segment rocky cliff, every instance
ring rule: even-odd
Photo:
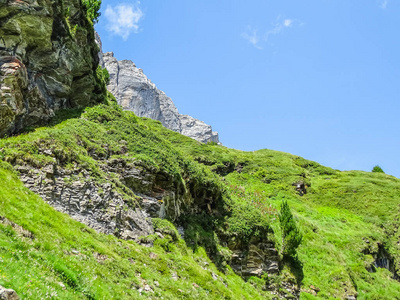
[[[65,108],[74,108],[83,107],[101,101],[104,93],[99,80],[96,75],[96,69],[98,65],[97,46],[94,41],[94,33],[91,21],[87,19],[85,10],[80,0],[58,0],[52,1],[46,0],[34,1],[0,0],[0,136],[17,132],[28,126],[43,124],[53,116],[55,111]]]
[[[124,109],[132,111],[137,115],[141,117],[146,117],[160,121],[167,128],[192,138],[201,142],[206,143],[210,141],[218,143],[219,141],[218,133],[213,131],[210,125],[205,124],[204,122],[187,115],[180,114],[171,99],[162,91],[157,88],[156,85],[149,80],[140,68],[137,68],[133,62],[129,60],[118,61],[112,52],[102,53],[101,51],[99,54],[101,65],[106,68],[110,75],[110,81],[107,87],[110,92],[115,96],[118,102]],[[101,50],[101,41],[99,36],[96,32],[96,40]]]

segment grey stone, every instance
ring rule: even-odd
[[[176,281],[177,279],[178,281],[178,277],[177,272],[173,271],[171,275],[171,278]]]
[[[16,292],[15,291],[11,289],[7,289],[1,286],[0,287],[0,300],[18,300],[20,299]]]
[[[21,226],[13,222],[2,216],[0,216],[0,222],[1,224],[10,225],[15,231],[18,235],[26,238],[33,239],[35,238],[34,234],[31,232],[25,229]]]
[[[152,288],[147,284],[144,286],[144,290],[147,292],[153,292]]]
[[[256,276],[260,276],[264,273],[273,274],[279,273],[279,258],[278,251],[276,250],[273,242],[268,240],[253,238],[247,247],[243,248],[238,244],[231,242],[228,246],[233,252],[231,259],[231,265],[235,272],[243,277]]]
[[[178,234],[182,237],[180,238],[184,239],[184,233],[185,235],[184,228],[182,226],[178,226],[177,228]]]

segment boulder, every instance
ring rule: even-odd
[[[0,287],[0,300],[18,300],[20,299],[16,292],[15,291],[11,289],[7,289],[1,286]]]

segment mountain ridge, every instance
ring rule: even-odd
[[[204,143],[210,142],[219,143],[219,138],[218,133],[212,130],[211,126],[203,122],[188,115],[181,115],[171,99],[162,91],[157,88],[155,84],[150,81],[140,68],[137,68],[135,64],[129,60],[124,60],[118,61],[112,52],[103,53],[101,39],[96,31],[96,41],[100,49],[99,55],[100,65],[108,70],[110,76],[110,80],[107,86],[108,90],[115,96],[118,102],[124,109],[132,111],[140,117],[146,117],[160,121],[167,128]]]

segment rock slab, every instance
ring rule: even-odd
[[[30,190],[39,195],[54,208],[59,211],[68,214],[74,219],[92,228],[98,232],[108,234],[112,234],[120,238],[128,240],[136,240],[141,236],[145,236],[154,233],[152,225],[151,217],[160,217],[161,205],[157,199],[145,195],[136,197],[136,206],[133,200],[128,201],[119,193],[113,188],[111,183],[101,183],[95,182],[87,171],[78,169],[71,170],[67,170],[55,165],[49,165],[39,169],[26,165],[17,167],[21,180]],[[143,185],[146,181],[146,175],[139,170],[133,167],[127,167],[121,177],[126,176],[125,180],[128,180],[129,176],[134,174],[137,184]],[[110,165],[106,164],[101,167],[111,172],[116,170],[110,166],[115,162],[110,162]]]

